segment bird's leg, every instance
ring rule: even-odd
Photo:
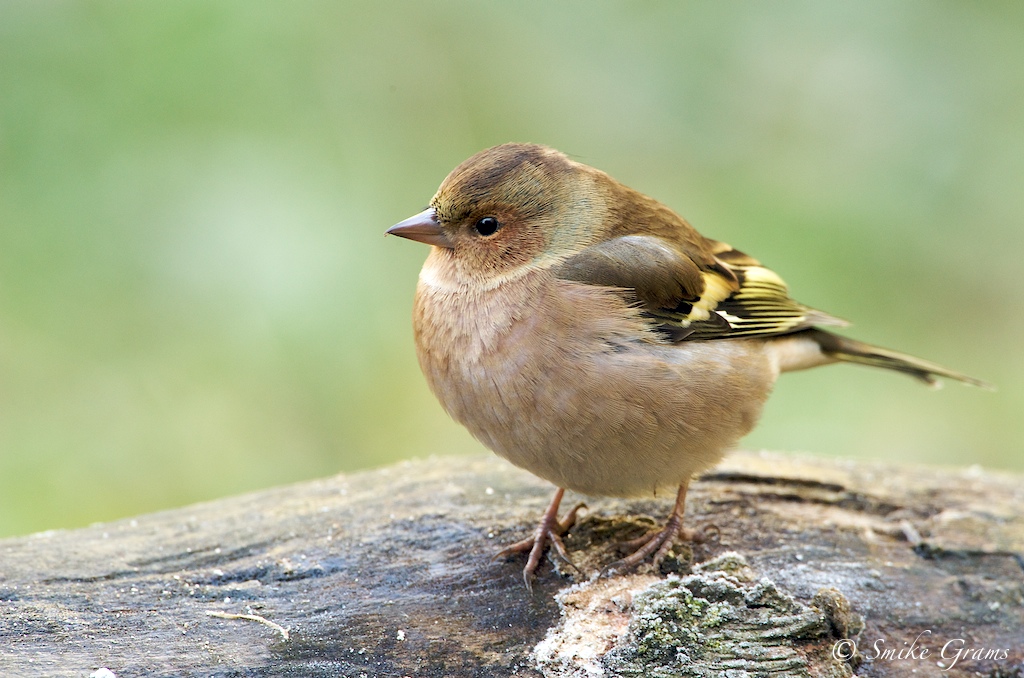
[[[681,539],[696,542],[701,542],[707,540],[706,531],[698,531],[683,527],[683,520],[689,479],[680,485],[674,507],[663,529],[645,535],[620,545],[623,550],[635,550],[632,554],[616,561],[602,569],[600,576],[635,568],[653,553],[653,564],[656,569],[670,551],[676,540]]]
[[[495,558],[503,557],[514,553],[529,552],[528,560],[523,572],[527,588],[532,591],[532,583],[547,543],[552,546],[560,559],[575,569],[577,569],[568,556],[562,538],[575,523],[578,510],[586,505],[582,503],[577,504],[562,521],[558,521],[558,510],[564,494],[564,488],[558,488],[549,506],[545,512],[532,537],[517,542],[506,547],[496,554]]]

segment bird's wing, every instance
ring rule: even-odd
[[[558,278],[632,290],[644,309],[673,341],[780,335],[819,325],[846,325],[843,321],[801,304],[790,298],[787,287],[780,277],[754,259],[722,243],[708,240],[709,250],[692,257],[665,239],[646,235],[630,235],[612,239],[587,248],[561,263],[554,271]]]

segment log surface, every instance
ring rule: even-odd
[[[528,536],[551,496],[552,487],[493,457],[438,458],[308,482],[71,531],[55,531],[0,541],[0,676],[88,676],[104,667],[117,676],[479,676],[722,675],[730,667],[734,675],[929,676],[1024,676],[1024,477],[980,471],[888,466],[779,455],[738,453],[691,486],[688,522],[717,527],[718,540],[678,547],[664,569],[590,582],[585,577],[616,558],[612,542],[635,536],[666,516],[672,497],[636,501],[593,499],[565,543],[583,574],[578,585],[545,562],[531,596],[521,581],[522,560],[490,560],[500,545]],[[851,660],[842,654],[856,645],[860,652]]]

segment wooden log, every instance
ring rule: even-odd
[[[740,452],[691,486],[688,519],[691,526],[714,525],[718,540],[678,547],[661,571],[590,581],[586,577],[614,559],[613,542],[634,536],[664,518],[672,497],[635,501],[594,499],[565,542],[582,575],[546,564],[531,596],[521,579],[522,560],[492,561],[498,546],[530,534],[553,488],[491,456],[438,458],[308,482],[71,531],[55,531],[0,541],[0,676],[589,676],[755,676],[1024,676],[1024,477],[983,471],[891,466]]]

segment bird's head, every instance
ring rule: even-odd
[[[435,256],[446,258],[465,275],[484,278],[501,275],[522,267],[544,267],[582,249],[600,238],[598,227],[603,221],[605,209],[599,185],[602,174],[569,159],[561,152],[540,145],[508,143],[484,150],[463,162],[446,177],[425,211],[392,227],[386,232],[436,246]]]

